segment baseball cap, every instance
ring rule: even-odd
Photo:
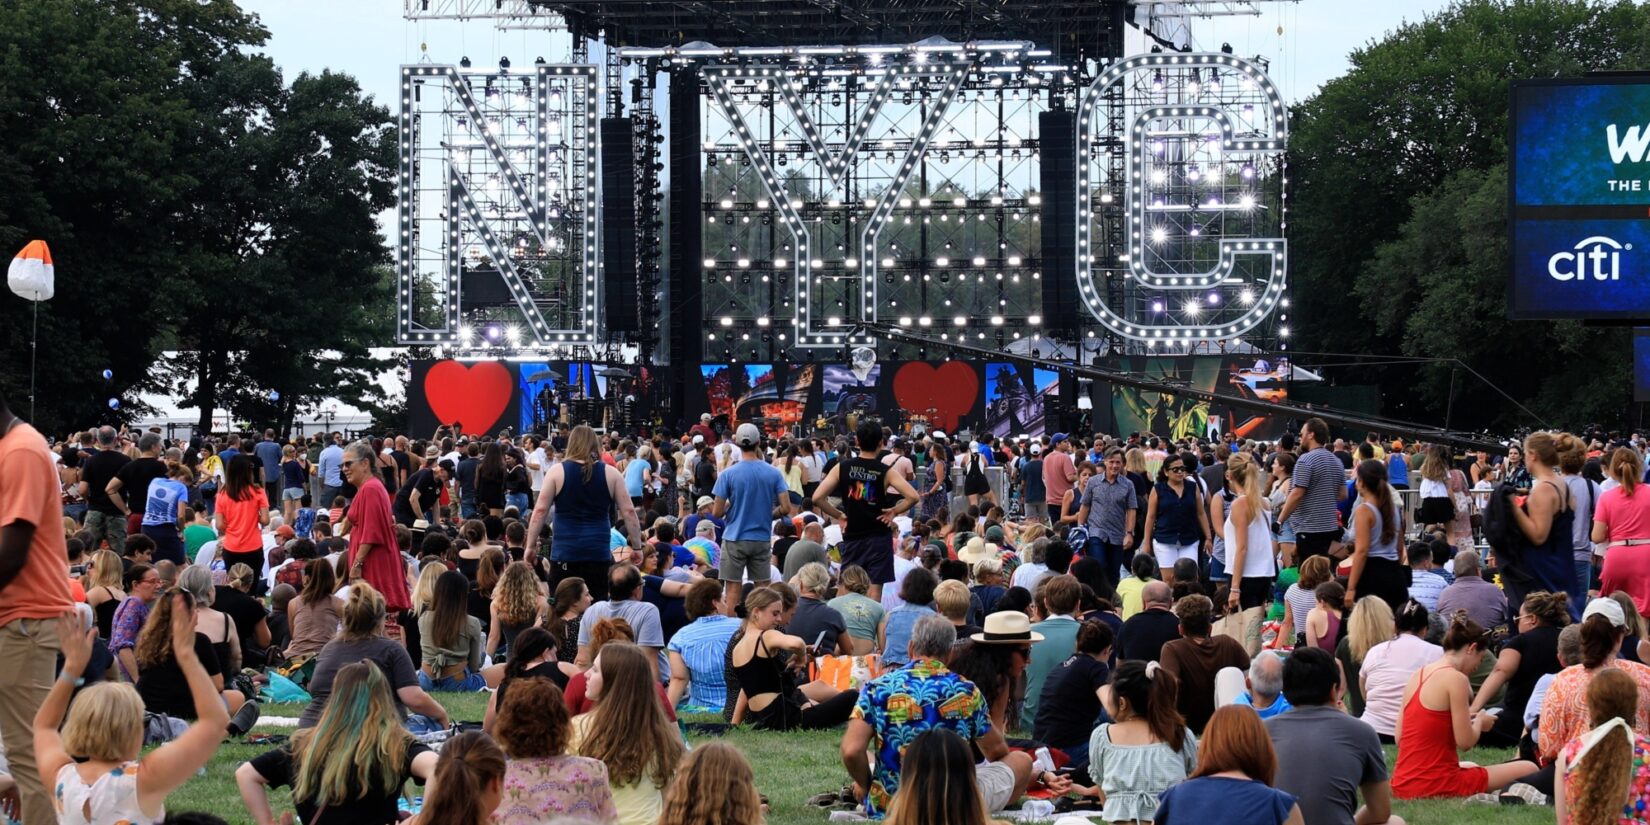
[[[739,426],[736,432],[735,443],[742,447],[753,448],[759,445],[762,439],[761,431],[755,424],[746,423]]]
[[[708,413],[705,413],[700,415],[700,421],[704,423],[708,423],[712,420],[712,416]]]
[[[692,443],[695,445],[702,445],[705,440],[703,434],[695,434],[692,438]]]
[[[691,568],[696,564],[697,558],[693,552],[684,546],[680,545],[672,545],[671,549],[673,557],[673,565],[678,567]]]
[[[1031,455],[1040,455],[1042,451],[1041,445],[1033,442],[1029,447],[1029,451]]]
[[[946,438],[946,434],[942,431],[936,430],[930,436],[935,440],[940,441],[944,441]]]
[[[1613,627],[1620,628],[1626,627],[1625,615],[1621,605],[1613,599],[1606,597],[1599,597],[1590,601],[1584,610],[1582,618],[1584,623],[1589,617],[1596,615],[1604,616],[1610,622]]]
[[[1055,432],[1050,439],[1050,446],[1057,445],[1068,439],[1068,435],[1061,432]]]
[[[276,528],[274,532],[277,537],[282,540],[294,538],[295,534],[294,528],[284,524]],[[1618,605],[1617,609],[1618,615],[1621,613]]]
[[[714,497],[706,495],[708,496],[700,496],[696,501],[695,509],[708,506],[714,503]]]

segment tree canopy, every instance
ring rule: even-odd
[[[51,244],[58,272],[57,296],[40,308],[40,386],[34,420],[48,433],[131,415],[135,405],[111,412],[105,400],[146,391],[179,392],[187,379],[196,384],[186,403],[199,409],[203,426],[219,408],[260,424],[283,425],[302,406],[332,394],[374,409],[372,374],[380,368],[365,347],[382,336],[394,292],[389,257],[376,217],[393,204],[394,132],[389,112],[363,93],[354,79],[340,74],[300,75],[287,85],[271,60],[256,50],[268,39],[261,23],[230,0],[30,0],[0,3],[0,175],[0,248],[15,249],[36,236]],[[31,306],[9,295],[0,305],[0,338],[8,353],[28,353]],[[15,407],[26,413],[27,357],[0,359],[0,379]]]
[[[1298,350],[1460,359],[1531,408],[1538,422],[1464,374],[1459,376],[1450,424],[1457,427],[1574,426],[1621,423],[1630,399],[1628,331],[1566,323],[1508,321],[1506,308],[1507,250],[1506,178],[1509,83],[1514,79],[1580,75],[1598,69],[1643,68],[1650,57],[1650,9],[1625,1],[1602,3],[1573,0],[1470,0],[1400,29],[1351,53],[1352,68],[1296,108],[1289,153],[1292,323]],[[1450,400],[1451,366],[1369,368],[1369,376],[1381,386],[1388,411],[1413,419],[1442,420]]]

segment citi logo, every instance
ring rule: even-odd
[[[1607,127],[1607,139],[1610,155],[1614,163],[1619,164],[1626,162],[1644,162],[1650,151],[1650,123],[1642,128],[1635,125],[1627,128],[1624,135],[1618,135],[1618,125],[1612,124]]]
[[[1577,243],[1573,250],[1556,253],[1548,261],[1548,273],[1554,279],[1560,281],[1615,281],[1620,279],[1620,251],[1633,249],[1631,244],[1623,244],[1605,236],[1592,236]]]

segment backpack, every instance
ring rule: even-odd
[[[1510,509],[1518,505],[1514,502],[1514,489],[1506,483],[1496,485],[1483,511],[1483,534],[1486,541],[1501,560],[1500,566],[1504,568],[1510,563],[1515,563],[1530,545]]]

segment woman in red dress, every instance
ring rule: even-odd
[[[1444,657],[1414,674],[1405,690],[1403,709],[1397,724],[1398,757],[1392,780],[1393,795],[1400,799],[1439,797],[1465,797],[1501,788],[1539,770],[1533,762],[1518,761],[1487,767],[1458,762],[1458,752],[1473,748],[1482,733],[1494,727],[1495,717],[1487,713],[1469,714],[1472,695],[1467,674],[1477,671],[1489,642],[1488,632],[1461,613],[1453,620],[1443,640]]]

